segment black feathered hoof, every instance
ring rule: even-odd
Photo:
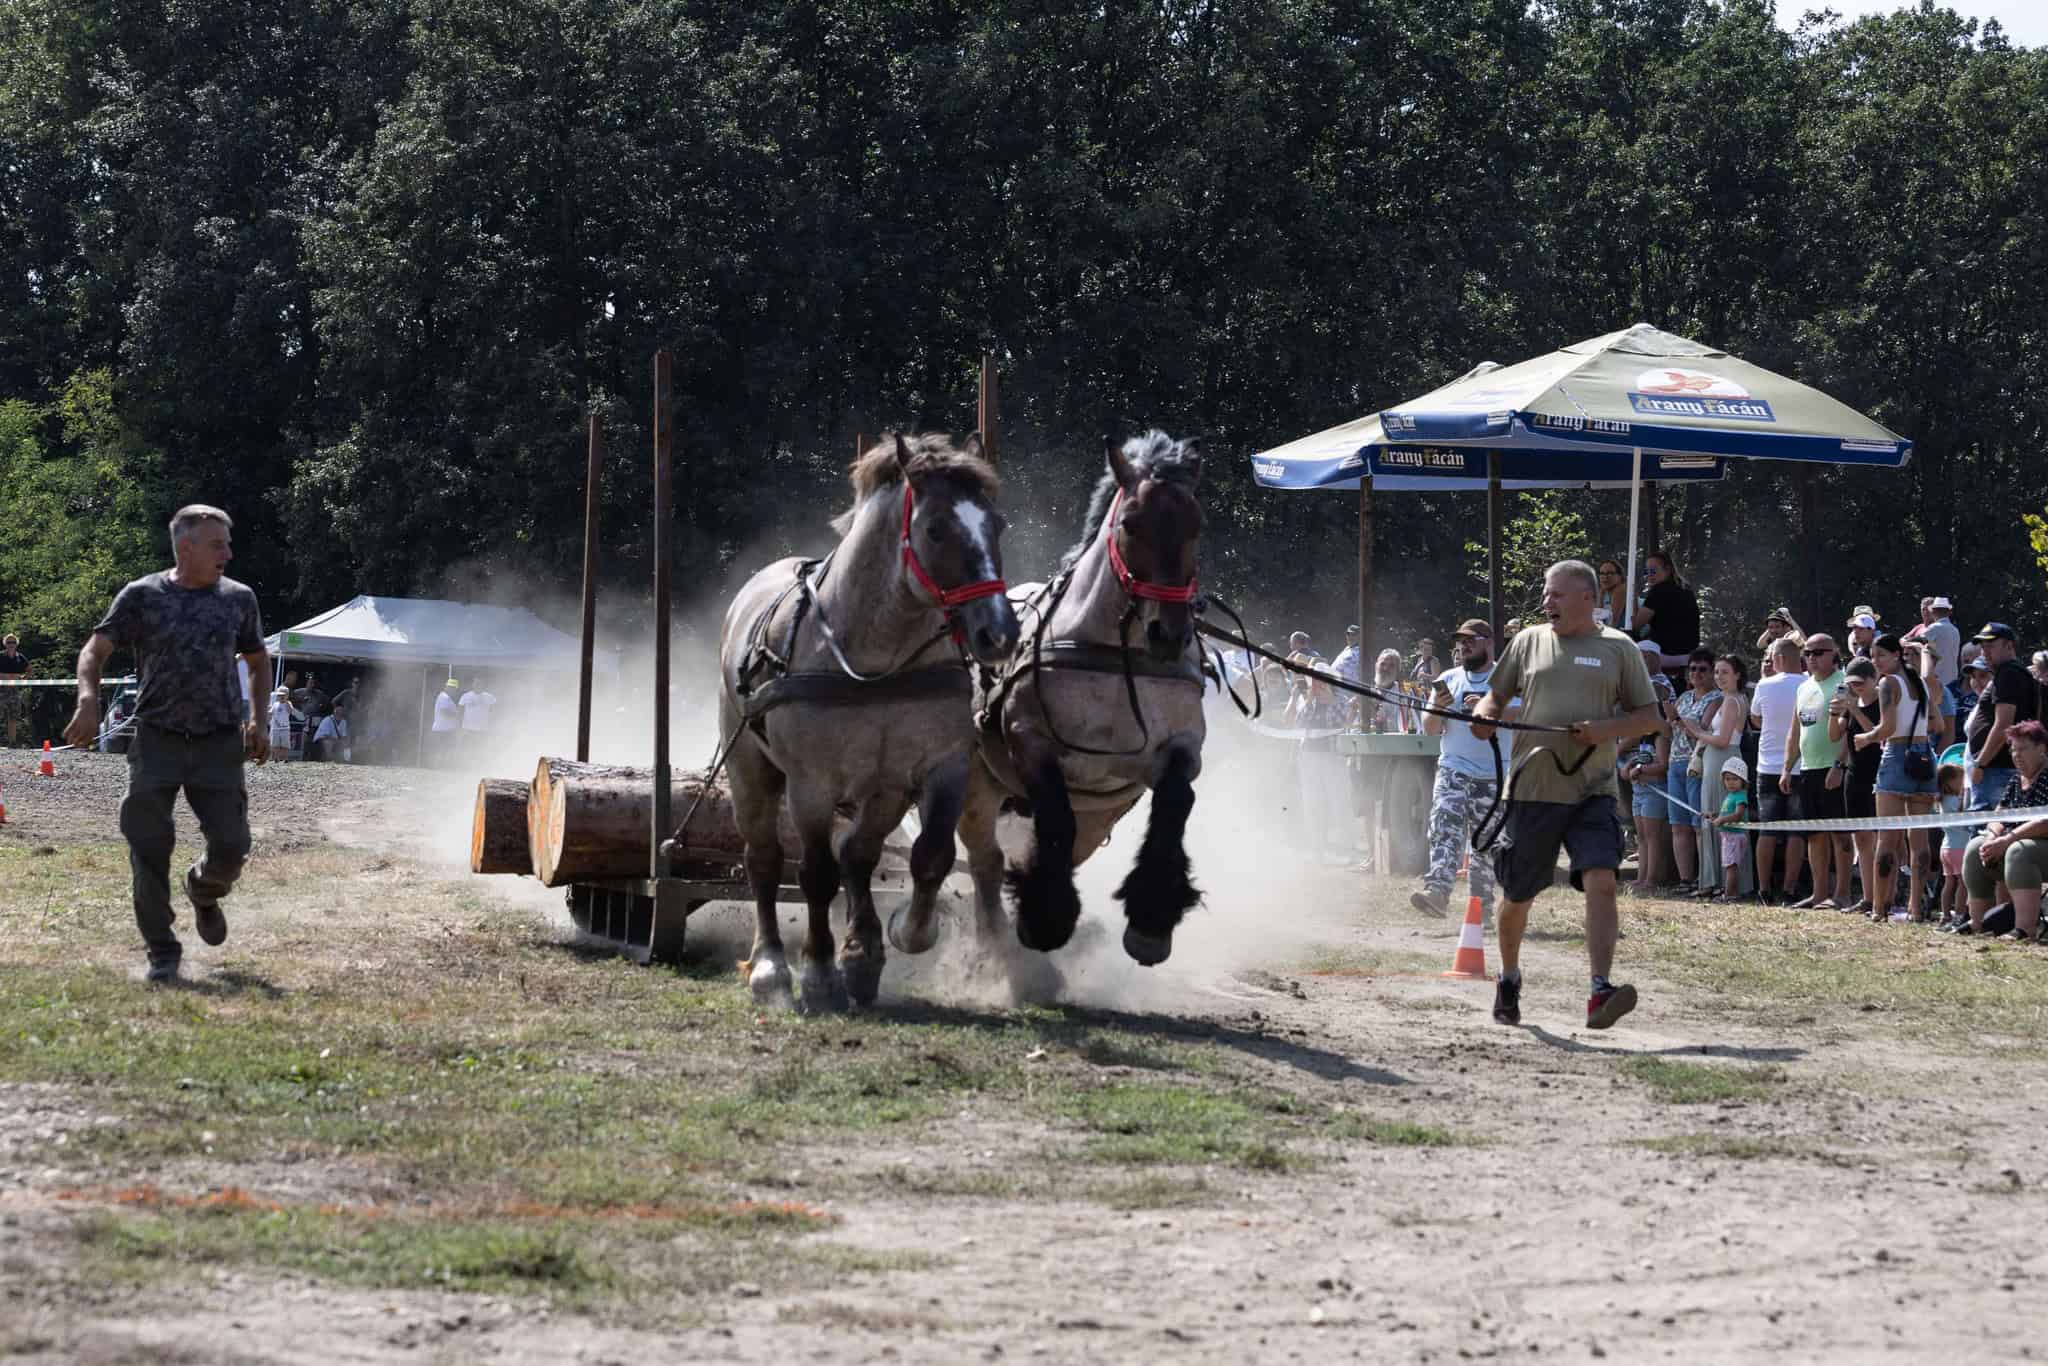
[[[1172,945],[1171,936],[1156,936],[1143,933],[1133,927],[1126,927],[1123,938],[1123,947],[1128,956],[1140,965],[1150,967],[1162,963],[1170,956]]]
[[[1041,953],[1049,953],[1064,947],[1072,938],[1080,913],[1079,897],[1068,872],[1064,879],[1035,863],[1024,870],[1011,869],[1006,878],[1016,906],[1015,918],[1018,941],[1025,948]]]

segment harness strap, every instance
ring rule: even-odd
[[[1119,488],[1105,521],[1105,536],[1110,567],[1119,584],[1130,597],[1169,603],[1185,604],[1194,601],[1199,591],[1197,580],[1192,578],[1182,586],[1166,586],[1137,578],[1127,566],[1117,542],[1118,517],[1124,492]]]
[[[742,699],[742,716],[747,723],[753,724],[775,709],[791,704],[838,705],[870,704],[880,701],[908,701],[970,694],[971,682],[965,671],[950,664],[895,673],[869,681],[860,681],[835,671],[802,671],[780,674]]]

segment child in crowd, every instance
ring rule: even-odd
[[[1959,825],[1943,829],[1940,858],[1942,875],[1939,924],[1951,924],[1968,919],[1963,899],[1963,865],[1973,827]],[[1937,771],[1938,809],[1945,814],[1963,811],[1965,802],[1965,770],[1961,764],[1945,763]]]
[[[290,701],[290,689],[280,686],[274,690],[269,718],[269,739],[272,761],[283,762],[292,758],[292,743],[293,723],[304,719]]]
[[[1730,757],[1724,762],[1721,772],[1723,795],[1718,813],[1712,820],[1719,830],[1721,864],[1724,869],[1741,870],[1747,856],[1747,833],[1727,827],[1748,820],[1748,767],[1740,757]]]

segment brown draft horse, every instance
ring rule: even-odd
[[[975,884],[978,938],[991,951],[1002,944],[1004,857],[996,838],[997,817],[1006,799],[1033,817],[1035,848],[1006,878],[1016,903],[1016,938],[1028,949],[1047,953],[1068,943],[1081,911],[1074,873],[1148,788],[1152,793],[1149,823],[1137,860],[1116,894],[1126,911],[1125,951],[1148,967],[1167,959],[1175,926],[1199,899],[1183,843],[1205,736],[1201,661],[1194,626],[1200,463],[1194,444],[1153,430],[1107,453],[1107,471],[1094,492],[1083,535],[1052,582],[1023,600],[1030,623],[1006,666],[985,681],[980,703],[981,736],[959,824]],[[905,952],[923,951],[937,938],[929,912],[915,908],[891,920],[890,939]]]
[[[809,910],[800,990],[807,1012],[874,1002],[886,954],[869,883],[886,839],[915,803],[922,827],[911,854],[912,906],[928,916],[955,858],[955,832],[976,737],[964,653],[988,665],[1007,657],[1018,636],[1017,617],[1003,591],[996,473],[973,436],[960,446],[943,434],[886,437],[861,455],[850,469],[855,507],[834,523],[843,539],[823,562],[779,561],[748,580],[726,613],[721,644],[721,727],[731,749],[726,761],[757,914],[749,982],[757,1002],[786,1008],[795,1004],[775,904],[783,870],[777,812],[785,798],[802,847],[798,878]],[[842,881],[848,896],[847,937],[835,963],[829,910]],[[835,813],[852,819],[833,849]]]

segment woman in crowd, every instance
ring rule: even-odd
[[[1713,663],[1713,682],[1720,699],[1705,725],[1686,725],[1681,713],[1681,723],[1694,740],[1701,770],[1697,790],[1714,801],[1713,810],[1718,811],[1722,792],[1720,773],[1729,760],[1739,758],[1749,710],[1748,675],[1745,661],[1734,655],[1725,655]],[[1699,874],[1697,895],[1733,898],[1748,892],[1747,865],[1723,869],[1717,830],[1704,824],[1698,827],[1697,861]],[[1706,802],[1694,803],[1706,810]]]
[[[2016,918],[2012,938],[2034,939],[2039,931],[2043,879],[2048,873],[2048,819],[2038,818],[2021,823],[1994,821],[1969,843],[1963,862],[1971,929],[1981,933],[1984,916],[2001,884],[2011,900]],[[1998,809],[2011,810],[2048,806],[2048,728],[2032,720],[2014,724],[2006,733],[2016,771],[1998,804]]]
[[[1723,696],[1713,682],[1716,658],[1712,650],[1702,648],[1692,651],[1687,661],[1686,690],[1678,696],[1669,747],[1666,783],[1668,814],[1676,880],[1689,891],[1696,890],[1699,871],[1699,827],[1704,775],[1703,759],[1696,754],[1699,741],[1708,734]]]
[[[1405,706],[1396,701],[1383,699],[1375,703],[1367,698],[1365,721],[1368,729],[1391,733],[1408,730]],[[1399,692],[1403,682],[1403,659],[1399,651],[1391,647],[1382,650],[1375,660],[1374,687],[1390,692]]]
[[[1829,702],[1829,737],[1832,743],[1851,740],[1850,767],[1845,785],[1845,813],[1850,818],[1867,818],[1877,815],[1876,783],[1883,750],[1875,745],[1855,749],[1852,737],[1877,730],[1882,720],[1877,667],[1871,660],[1852,660],[1846,668],[1846,694]],[[1879,836],[1874,830],[1857,830],[1851,836],[1863,880],[1862,899],[1841,909],[1853,913],[1868,913],[1874,904],[1872,883],[1877,865]]]
[[[1876,810],[1879,817],[1931,812],[1938,796],[1931,738],[1939,714],[1926,681],[1919,675],[1920,651],[1909,660],[1899,636],[1888,633],[1873,638],[1870,659],[1877,669],[1881,718],[1877,728],[1857,735],[1852,743],[1857,750],[1883,745],[1876,785]],[[1875,878],[1867,888],[1871,918],[1881,924],[1889,920],[1892,892],[1901,857],[1910,849],[1910,892],[1907,906],[1915,919],[1924,917],[1924,891],[1928,870],[1927,831],[1916,829],[1908,832],[1886,831],[1879,835]]]
[[[1597,569],[1598,587],[1595,616],[1601,623],[1624,631],[1628,630],[1627,591],[1622,568],[1616,560],[1606,559],[1599,562]]]
[[[1431,683],[1445,670],[1432,639],[1424,638],[1417,641],[1415,661],[1409,676],[1412,681],[1425,684]]]

